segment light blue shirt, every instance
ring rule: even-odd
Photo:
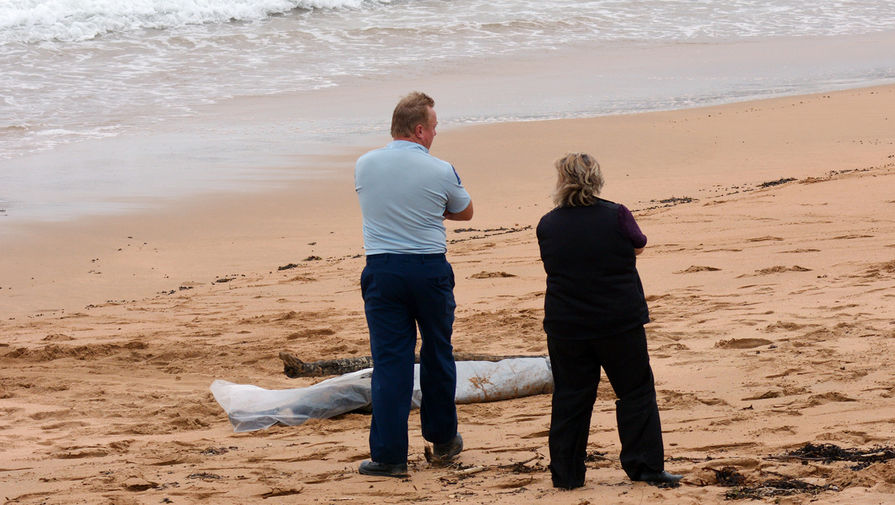
[[[413,142],[396,140],[381,148],[368,152],[358,159],[355,169],[355,183],[363,218],[364,247],[367,255],[387,253],[406,254],[437,254],[446,252],[446,235],[443,219],[444,212],[457,213],[466,209],[471,200],[452,165],[431,155],[426,147]]]

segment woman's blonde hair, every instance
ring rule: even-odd
[[[557,170],[557,181],[556,188],[553,194],[553,202],[557,207],[586,206],[595,202],[602,189],[604,181],[599,164],[594,157],[586,153],[570,153],[559,159],[554,163]]]

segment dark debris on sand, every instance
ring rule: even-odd
[[[511,472],[517,474],[522,474],[539,473],[548,471],[548,467],[543,464],[539,461],[535,461],[531,458],[530,460],[517,462],[507,465],[502,465],[501,468],[507,469]]]
[[[724,466],[720,470],[710,469],[715,473],[717,484],[726,487],[733,487],[745,485],[746,480],[745,476],[738,472],[736,468],[731,466]]]
[[[759,187],[764,188],[775,186],[791,182],[797,180],[794,178],[782,178],[777,180],[764,182],[758,185]]]
[[[876,447],[868,449],[842,448],[834,444],[815,444],[807,443],[803,447],[787,453],[786,457],[793,459],[798,459],[804,462],[813,461],[820,461],[826,464],[836,461],[846,461],[858,463],[850,469],[857,471],[865,468],[874,463],[895,459],[895,448],[889,447]]]
[[[657,200],[654,199],[649,201],[650,205],[641,209],[633,209],[634,212],[639,212],[671,207],[682,204],[689,204],[697,200],[688,196],[679,197],[673,196],[668,198]]]
[[[731,488],[725,494],[725,499],[730,500],[750,499],[755,500],[799,494],[817,495],[829,491],[839,492],[840,488],[833,484],[818,485],[783,476],[773,479],[747,485],[747,478],[738,472],[735,467],[726,466],[718,470],[713,469],[718,485]],[[895,459],[895,447],[876,447],[868,449],[843,448],[833,444],[816,444],[808,443],[803,446],[780,456],[770,456],[769,459],[801,461],[804,465],[814,461],[824,464],[842,461],[858,463],[849,468],[854,471],[860,471],[872,464]]]
[[[787,496],[797,494],[809,494],[816,495],[826,491],[839,491],[838,487],[831,485],[820,486],[804,482],[797,479],[784,478],[765,481],[755,486],[745,486],[739,487],[729,490],[725,493],[725,499],[730,500],[750,499],[757,500],[772,497]]]
[[[516,233],[532,229],[532,225],[522,226],[517,226],[513,227],[504,227],[485,229],[484,230],[472,228],[459,228],[454,230],[455,233],[481,232],[478,234],[462,238],[452,239],[448,240],[449,245],[461,242],[486,238],[494,236]]]

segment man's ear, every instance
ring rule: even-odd
[[[420,124],[417,124],[414,129],[415,136],[418,138],[423,136],[424,125]]]

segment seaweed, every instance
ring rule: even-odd
[[[772,181],[764,182],[758,185],[759,187],[764,188],[775,186],[791,182],[797,180],[794,178],[783,178],[776,180]]]
[[[831,485],[820,486],[804,482],[797,479],[783,478],[765,481],[755,486],[743,486],[728,490],[725,494],[725,499],[729,500],[750,499],[757,500],[770,497],[787,496],[798,494],[809,494],[816,495],[826,491],[839,491],[838,487]]]
[[[807,443],[802,447],[786,454],[785,458],[802,460],[803,462],[818,461],[828,464],[835,461],[846,461],[858,463],[850,468],[856,471],[865,468],[874,463],[895,459],[895,448],[882,446],[878,446],[870,449],[842,448],[834,444],[815,444]]]

